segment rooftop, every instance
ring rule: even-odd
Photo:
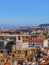
[[[46,38],[33,38],[32,40],[26,39],[22,41],[24,42],[44,42],[42,41],[46,40]]]

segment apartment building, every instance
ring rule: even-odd
[[[25,49],[30,49],[34,47],[48,47],[49,44],[47,39],[43,38],[35,38],[31,40],[29,40],[27,39],[23,41],[22,47]]]

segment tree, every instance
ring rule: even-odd
[[[44,32],[43,34],[46,39],[48,36],[48,32]]]

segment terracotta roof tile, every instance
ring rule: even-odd
[[[24,42],[42,42],[46,39],[44,38],[34,38],[32,40],[26,39],[22,41]]]

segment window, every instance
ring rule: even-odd
[[[34,45],[34,43],[33,42],[29,42],[28,47],[33,47]]]
[[[18,40],[20,40],[20,36],[19,35]]]

